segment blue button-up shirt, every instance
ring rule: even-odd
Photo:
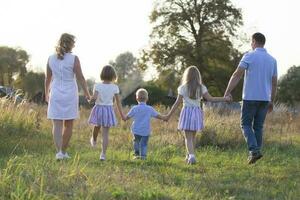
[[[141,102],[137,105],[133,106],[127,115],[129,118],[133,118],[133,122],[131,128],[131,132],[134,134],[144,136],[149,136],[151,131],[150,123],[152,117],[156,117],[158,114],[158,112],[152,107],[143,102]]]
[[[271,101],[272,80],[272,77],[277,77],[277,63],[275,59],[269,54],[267,52],[265,48],[257,48],[253,51],[245,54],[239,63],[239,67],[246,69],[244,77],[243,94],[243,100]]]

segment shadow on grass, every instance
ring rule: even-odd
[[[39,153],[44,154],[50,151],[49,150],[49,149],[53,149],[53,143],[52,139],[51,134],[47,134],[40,131],[25,132],[17,134],[17,133],[14,134],[10,133],[6,133],[1,130],[0,131],[1,135],[0,146],[1,157],[0,162],[0,167],[2,167],[9,158],[18,155],[18,156],[28,154],[35,153]]]

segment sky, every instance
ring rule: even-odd
[[[151,32],[151,25],[149,21],[149,16],[153,7],[153,1],[147,0],[110,0],[106,1],[94,0],[8,0],[0,0],[0,46],[19,47],[25,50],[29,53],[30,57],[29,69],[37,71],[44,71],[48,56],[54,53],[54,48],[61,34],[67,32],[76,36],[76,43],[73,52],[79,57],[85,77],[98,79],[101,67],[113,60],[121,53],[129,51],[138,57],[140,51],[149,44],[149,35]],[[238,35],[249,37],[255,32],[262,32],[266,37],[266,49],[277,59],[279,76],[285,74],[289,67],[296,65],[300,65],[300,27],[298,24],[300,3],[296,0],[275,1],[273,0],[232,0],[235,6],[242,10],[244,24],[238,31]],[[250,43],[243,44],[239,49],[243,52],[250,49]],[[149,71],[148,78],[152,77],[154,73]]]

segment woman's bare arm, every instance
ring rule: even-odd
[[[89,93],[85,78],[83,75],[80,62],[78,57],[76,55],[75,59],[74,68],[74,72],[76,76],[76,77],[80,84],[84,92],[85,97],[88,99],[90,99],[90,93]]]
[[[52,78],[52,72],[49,65],[49,61],[48,59],[46,70],[45,85],[45,101],[48,102],[49,100],[50,85]]]

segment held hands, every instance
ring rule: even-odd
[[[268,113],[272,112],[274,107],[274,106],[273,102],[269,102],[268,109]]]
[[[93,102],[95,101],[92,96],[88,95],[85,96],[87,97],[85,97],[89,104],[95,103]]]
[[[45,94],[45,100],[48,104],[49,102],[49,94]]]
[[[122,112],[121,114],[121,118],[124,122],[125,121],[128,119],[127,116],[125,116]]]
[[[165,122],[168,122],[169,118],[168,115],[162,115],[161,119]]]
[[[171,116],[169,112],[167,115],[163,115],[163,121],[168,122]]]
[[[224,94],[224,98],[223,96],[224,100],[224,101],[228,102],[228,103],[233,101],[233,98],[231,94]]]

